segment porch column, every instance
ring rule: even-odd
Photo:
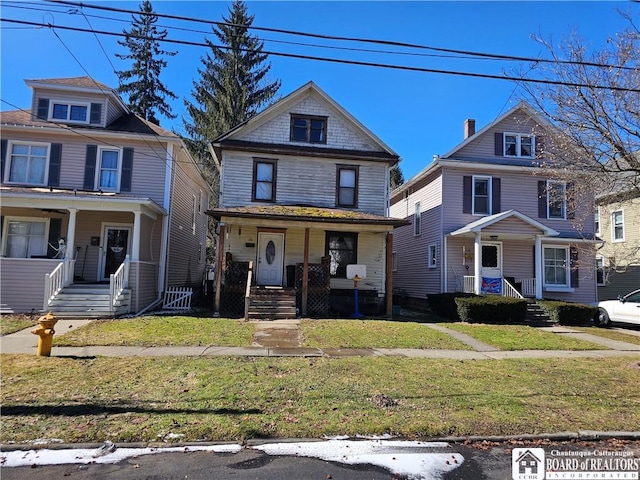
[[[542,244],[542,237],[536,234],[535,241],[535,279],[534,277],[535,285],[535,295],[536,299],[542,299],[543,282],[542,267],[543,262],[542,249],[541,242]]]
[[[386,237],[386,283],[385,287],[386,301],[386,315],[391,320],[393,312],[393,232],[387,232]]]
[[[305,227],[304,242],[304,252],[303,261],[302,282],[301,307],[301,315],[306,317],[308,308],[307,301],[308,303],[308,270],[309,248],[309,239],[310,229]]]
[[[219,222],[219,232],[217,250],[217,255],[216,278],[215,277],[216,286],[214,304],[214,315],[219,316],[220,307],[221,285],[221,277],[223,268],[224,250],[224,241],[226,230],[226,226],[223,222]]]
[[[141,227],[141,211],[134,211],[134,224],[133,229],[132,250],[131,254],[130,261],[139,261],[140,251]]]
[[[67,237],[66,246],[67,244],[66,257],[68,259],[75,259],[75,237],[77,214],[77,209],[68,209],[69,213],[69,219],[67,231]]]
[[[475,233],[474,248],[474,291],[476,295],[481,295],[481,258],[482,254],[481,243],[481,235],[480,231]]]

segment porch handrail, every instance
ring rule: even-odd
[[[529,297],[536,297],[535,278],[519,278],[515,280],[522,283],[522,295]]]
[[[51,273],[45,274],[45,280],[44,297],[43,310],[47,310],[49,307],[50,301],[54,298],[56,294],[60,292],[65,285],[65,274],[64,261],[60,261],[56,266]]]
[[[463,276],[463,292],[466,293],[475,293],[475,276]]]
[[[245,292],[244,313],[244,318],[248,320],[249,316],[250,298],[250,294],[252,281],[253,267],[253,261],[249,261],[249,264],[247,276],[247,280]]]
[[[503,278],[502,281],[502,296],[506,297],[523,299],[524,297],[518,291],[510,282]]]
[[[123,262],[113,274],[110,274],[110,312],[113,313],[115,309],[115,304],[122,291],[128,287],[128,283],[130,260],[129,255],[126,255]]]

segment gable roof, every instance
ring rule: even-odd
[[[371,141],[380,150],[369,152],[375,157],[384,157],[391,160],[399,160],[399,155],[348,112],[312,81],[306,84],[269,106],[259,113],[250,118],[214,140],[214,145],[218,146],[237,143],[243,135],[266,123],[299,102],[305,95],[313,95],[332,110],[345,122]]]
[[[462,235],[468,233],[476,233],[489,226],[511,217],[514,217],[519,219],[531,226],[542,231],[547,236],[555,236],[559,235],[559,232],[515,210],[512,209],[507,211],[484,217],[468,224],[450,234],[451,236]]]

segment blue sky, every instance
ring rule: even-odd
[[[248,2],[249,13],[256,16],[252,25],[330,35],[396,41],[435,47],[527,57],[547,57],[544,47],[530,37],[535,34],[558,42],[574,31],[584,38],[588,48],[600,49],[608,39],[626,26],[625,20],[617,13],[618,8],[638,16],[640,3],[620,2],[417,2],[320,2],[259,2]],[[401,167],[406,181],[427,165],[435,154],[443,154],[462,141],[463,123],[466,118],[475,118],[479,129],[517,103],[521,94],[514,82],[339,64],[271,56],[271,79],[280,79],[282,97],[311,79],[402,157]],[[31,91],[24,83],[25,79],[81,76],[87,74],[110,86],[117,87],[117,78],[112,69],[129,69],[129,64],[115,57],[115,53],[126,53],[115,37],[98,35],[101,45],[93,34],[22,26],[3,22],[1,34],[1,93],[3,111],[29,107]],[[400,49],[377,45],[338,42],[265,32],[254,32],[264,39],[266,50],[371,62],[500,75],[529,68],[529,63],[414,55],[438,54],[432,51],[403,49],[408,55],[321,48],[313,45],[370,49],[399,52]],[[69,7],[39,1],[17,2],[2,0],[1,18],[23,20],[117,32],[128,28],[131,15],[83,8],[83,15]],[[189,97],[201,58],[207,51],[204,47],[165,45],[166,49],[179,50],[162,74],[164,84],[180,97],[171,104],[177,120],[161,120],[164,127],[183,133],[184,98]],[[156,12],[219,21],[227,14],[229,2],[207,1],[194,2],[156,1],[152,2]],[[169,38],[201,42],[205,36],[216,41],[207,24],[160,19],[158,23],[169,30]],[[137,11],[139,2],[118,1],[90,3]],[[279,42],[299,42],[305,46]]]

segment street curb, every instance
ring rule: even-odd
[[[539,441],[543,440],[556,441],[598,441],[611,439],[640,441],[640,431],[597,431],[584,430],[576,432],[562,432],[556,433],[489,436],[438,437],[421,439],[396,437],[383,438],[351,437],[339,438],[343,440],[359,441],[382,440],[400,440],[430,442],[443,442],[455,444],[474,443],[504,443],[514,441]],[[273,438],[255,439],[241,441],[181,442],[169,443],[149,442],[115,443],[116,448],[177,448],[184,447],[186,451],[190,447],[232,445],[239,445],[244,448],[260,445],[279,443],[294,443],[325,442],[331,440],[330,438]],[[34,444],[0,444],[0,452],[47,449],[52,450],[81,449],[96,449],[102,447],[103,443],[43,443]]]

